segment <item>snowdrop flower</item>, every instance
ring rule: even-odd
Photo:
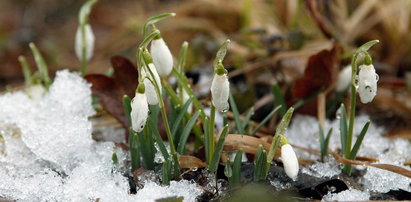
[[[351,65],[349,65],[345,67],[341,70],[338,76],[337,81],[335,85],[335,90],[338,92],[342,92],[347,89],[350,83],[351,83],[351,79],[352,69]]]
[[[92,56],[94,48],[94,46],[95,38],[90,25],[88,24],[86,24],[84,28],[85,30],[85,39],[86,45],[85,43],[86,53],[86,60],[89,61]],[[80,25],[77,30],[75,38],[75,52],[77,57],[81,62],[82,58],[83,46],[82,32],[81,30],[82,26]]]
[[[151,44],[151,48],[150,50],[154,64],[157,69],[159,75],[162,77],[169,75],[172,70],[173,66],[173,57],[168,47],[162,37],[161,36],[157,39],[152,40]]]
[[[145,88],[144,84],[140,83],[137,88],[137,90],[135,96],[132,100],[131,105],[131,111],[130,116],[131,114],[132,129],[137,132],[141,132],[143,130],[146,123],[147,118],[148,114],[148,107],[147,98],[145,92]]]
[[[290,144],[283,144],[281,148],[281,158],[283,162],[284,169],[287,175],[288,176],[293,180],[295,181],[297,178],[299,167],[298,160],[294,151]]]
[[[147,77],[150,79],[144,79],[145,91],[145,93],[147,97],[148,104],[153,105],[157,105],[159,102],[155,86],[152,82],[156,82],[159,88],[161,93],[162,86],[161,85],[161,81],[156,69],[155,65],[153,64],[152,59],[148,51],[144,51],[144,59],[149,69],[153,74],[155,78],[153,78],[152,74],[143,67],[142,69],[141,67],[141,74],[142,78]]]
[[[35,85],[33,85],[29,87],[26,89],[26,93],[28,94],[30,98],[34,99],[38,99],[42,97],[46,92],[46,90],[43,85],[39,84]]]
[[[228,102],[229,96],[229,83],[227,75],[227,72],[222,65],[223,64],[219,64],[217,69],[215,71],[211,86],[212,103],[216,108],[218,110],[223,112],[228,110],[229,106]]]
[[[358,91],[360,98],[361,102],[365,104],[371,102],[376,95],[377,91],[377,87],[378,75],[377,75],[373,65],[371,64],[367,64],[369,65],[362,65],[359,67],[358,82]]]

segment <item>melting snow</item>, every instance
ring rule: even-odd
[[[383,163],[401,166],[406,161],[410,160],[411,156],[411,146],[408,140],[398,138],[392,139],[383,137],[384,132],[384,128],[380,127],[373,123],[371,123],[358,154],[362,156],[373,157],[379,159],[379,163]],[[411,179],[391,172],[371,167],[367,167],[366,173],[361,182],[364,186],[364,188],[373,191],[384,193],[390,190],[404,189],[411,192]],[[318,122],[315,117],[303,116],[295,116],[290,127],[286,133],[289,143],[304,147],[319,150],[320,145],[318,131]],[[316,162],[313,165],[302,168],[301,172],[317,177],[331,177],[340,174],[339,167],[339,163],[331,158],[326,163]],[[335,151],[340,148],[339,120],[326,122],[326,133],[331,126],[334,130],[330,140],[329,148]],[[370,118],[365,115],[356,116],[354,132],[358,135],[364,125]],[[320,157],[301,150],[296,149],[298,158],[317,160]],[[355,142],[355,138],[353,138],[353,145]],[[355,201],[360,199],[353,198]]]
[[[0,199],[5,199],[23,201],[88,201],[92,200],[109,201],[149,201],[170,196],[183,196],[185,201],[193,201],[203,191],[187,181],[171,182],[171,186],[163,187],[152,182],[139,191],[137,195],[128,194],[129,186],[127,178],[123,176],[113,164],[111,159],[112,153],[116,152],[120,163],[119,167],[124,167],[124,162],[126,155],[121,149],[115,148],[113,142],[95,142],[91,137],[92,125],[88,117],[94,113],[91,103],[91,94],[90,85],[79,74],[66,71],[58,71],[54,82],[50,87],[49,92],[39,97],[31,99],[23,92],[6,93],[0,97],[0,165]]]
[[[322,201],[364,201],[369,200],[370,196],[371,195],[367,192],[363,192],[355,189],[350,189],[337,193],[329,193],[323,197]]]

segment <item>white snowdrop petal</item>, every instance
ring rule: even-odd
[[[297,177],[299,171],[299,167],[298,160],[295,153],[290,144],[286,144],[281,147],[281,158],[283,163],[284,169],[288,177],[289,176],[292,180],[296,181]]]
[[[31,97],[30,98],[34,99],[38,99],[42,97],[46,92],[46,90],[42,85],[39,84],[31,86],[26,89],[27,94]]]
[[[150,51],[153,61],[154,64],[157,69],[158,73],[161,77],[164,77],[168,75],[172,71],[173,63],[173,57],[168,47],[162,37],[161,39],[156,39],[152,40],[151,44],[151,48]]]
[[[337,83],[336,81],[335,89],[337,92],[341,92],[347,89],[351,81],[351,73],[352,75],[351,65],[349,65],[345,67],[341,70],[338,76]]]
[[[153,105],[157,105],[159,103],[156,91],[154,84],[148,79],[145,79],[144,81],[145,89],[145,93],[147,97],[147,100],[148,104]],[[150,63],[148,66],[154,75],[154,80],[150,72],[146,72],[144,68],[142,68],[142,72],[141,72],[143,77],[147,76],[149,78],[157,83],[159,87],[160,91],[160,94],[162,88],[160,78],[154,65],[155,64]]]
[[[216,109],[220,111],[224,111],[228,110],[229,106],[228,102],[229,96],[229,83],[228,78],[226,74],[221,75],[215,74],[211,85],[212,103],[216,108]]]
[[[377,75],[373,65],[362,65],[358,68],[360,68],[358,76],[358,91],[360,98],[361,102],[365,104],[371,102],[374,98],[376,96],[377,90],[377,80],[378,75]]]
[[[86,26],[85,24],[85,29],[86,49],[86,56],[87,62],[91,58],[93,53],[95,40],[95,37],[92,30],[90,25],[88,24]],[[82,51],[83,43],[81,31],[81,26],[79,26],[76,33],[75,40],[75,52],[77,57],[81,62],[82,58]]]
[[[132,100],[131,105],[131,114],[132,126],[133,130],[137,132],[141,132],[143,130],[146,123],[147,118],[148,114],[148,109],[147,98],[145,94],[138,93],[137,92],[135,96]]]

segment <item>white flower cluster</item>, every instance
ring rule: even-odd
[[[144,62],[148,65],[140,68],[140,72],[143,82],[137,87],[136,94],[132,101],[131,106],[131,117],[133,131],[140,132],[144,129],[148,115],[148,105],[155,105],[159,104],[159,97],[161,97],[162,90],[162,86],[160,76],[164,77],[168,75],[171,71],[173,66],[173,58],[171,53],[169,49],[161,37],[158,39],[154,39],[151,44],[151,54],[144,50],[143,54],[144,58]],[[158,93],[161,95],[157,95],[156,84],[159,90]]]

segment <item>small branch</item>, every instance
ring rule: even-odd
[[[333,35],[329,28],[326,24],[323,18],[319,12],[317,8],[317,6],[316,1],[312,0],[305,0],[305,3],[311,15],[318,26],[326,38],[330,39],[333,38]]]

